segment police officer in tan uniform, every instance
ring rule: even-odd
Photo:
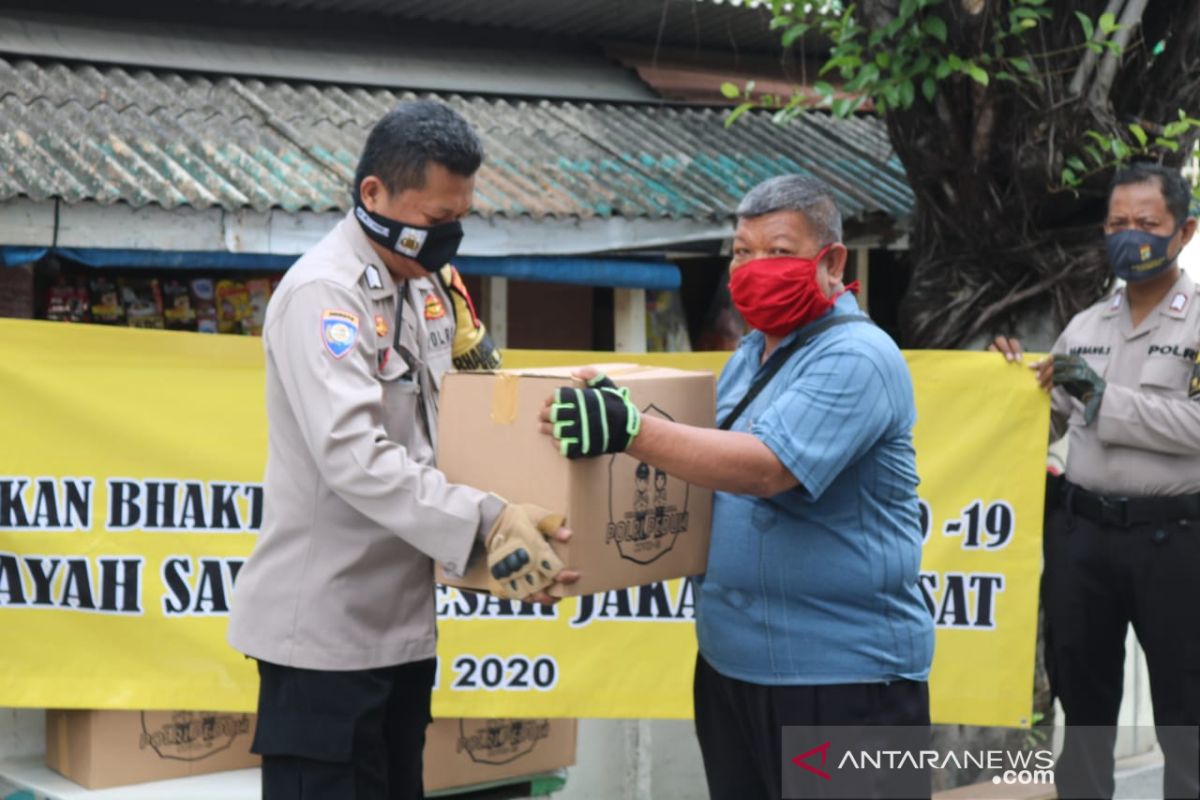
[[[263,756],[263,798],[421,798],[422,752],[436,665],[433,559],[461,574],[475,550],[486,551],[494,593],[548,603],[547,586],[578,577],[563,571],[546,538],[569,538],[562,517],[532,506],[512,504],[478,489],[449,483],[434,465],[439,391],[443,375],[453,367],[496,367],[500,361],[450,260],[463,236],[459,220],[468,212],[483,149],[470,125],[445,105],[423,101],[403,103],[377,123],[368,137],[356,176],[353,211],[288,271],[268,307],[264,329],[269,433],[263,525],[255,549],[238,576],[229,627],[231,645],[260,662],[259,719],[253,750]]]
[[[1146,654],[1159,742],[1165,755],[1164,796],[1195,798],[1200,791],[1198,737],[1200,719],[1200,287],[1177,265],[1178,254],[1193,236],[1197,220],[1188,218],[1189,188],[1178,172],[1155,165],[1135,165],[1117,174],[1111,187],[1105,229],[1109,263],[1126,285],[1072,319],[1045,361],[1034,365],[1042,387],[1052,390],[1052,434],[1070,436],[1065,481],[1048,493],[1043,596],[1047,627],[1047,661],[1052,688],[1063,704],[1068,728],[1055,776],[1060,798],[1111,798],[1114,792],[1113,751],[1123,686],[1124,644],[1130,622]],[[1018,362],[1020,342],[999,336],[991,347]]]

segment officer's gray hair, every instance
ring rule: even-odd
[[[761,183],[747,193],[738,206],[736,212],[739,219],[755,218],[780,211],[797,211],[804,215],[822,245],[841,242],[843,233],[841,216],[830,188],[818,179],[802,175],[785,175],[771,178]]]

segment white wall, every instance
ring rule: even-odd
[[[1195,280],[1200,281],[1200,235],[1195,235],[1193,240],[1182,252],[1180,256],[1180,264],[1191,276]]]

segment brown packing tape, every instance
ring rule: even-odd
[[[504,373],[497,373],[492,395],[490,418],[493,424],[504,425],[510,425],[514,423],[517,416],[518,394],[518,376]]]
[[[568,367],[561,370],[551,370],[541,369],[496,371],[491,373],[496,379],[493,389],[490,416],[492,423],[499,425],[511,425],[516,421],[517,415],[519,378],[542,378],[555,379],[579,383],[579,379],[562,374]],[[596,369],[611,378],[616,378],[656,371],[659,367],[643,365],[618,363],[591,365]],[[578,369],[572,366],[571,371]]]

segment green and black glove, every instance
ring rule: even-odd
[[[1083,358],[1077,355],[1055,355],[1053,363],[1053,384],[1061,387],[1069,394],[1084,403],[1083,417],[1085,425],[1090,424],[1098,412],[1107,383],[1091,368]]]
[[[556,390],[554,403],[550,406],[550,419],[553,425],[553,436],[558,441],[561,453],[570,459],[590,457],[625,451],[638,435],[641,423],[640,413],[632,401],[627,388],[617,386],[602,373],[587,381],[587,388],[562,387]]]

